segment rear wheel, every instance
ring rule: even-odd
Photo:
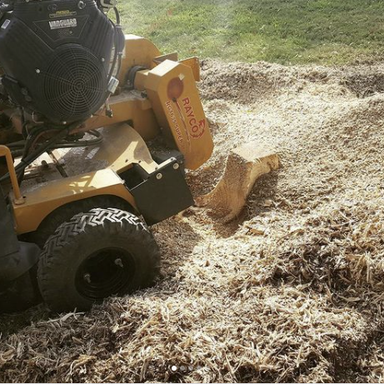
[[[96,208],[85,214],[78,214],[69,221],[61,225],[51,237],[47,240],[40,259],[38,269],[38,281],[42,297],[52,310],[60,312],[74,309],[83,310],[89,309],[92,304],[112,295],[123,295],[148,286],[152,284],[159,271],[160,260],[158,247],[150,231],[137,217],[128,212],[113,208],[104,209]]]

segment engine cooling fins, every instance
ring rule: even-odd
[[[51,110],[52,119],[59,120],[63,122],[71,122],[79,120],[84,120],[97,111],[105,101],[107,89],[107,75],[103,65],[90,51],[81,46],[73,44],[66,44],[54,51],[46,69],[41,71],[40,75],[43,76],[43,95],[47,102],[47,110],[45,114],[48,115]]]

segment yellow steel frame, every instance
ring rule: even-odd
[[[179,62],[171,61],[168,56],[161,57],[158,49],[149,41],[143,38],[127,34],[126,39],[125,59],[123,59],[120,81],[123,85],[128,69],[134,66],[142,66],[149,69],[138,73],[134,90],[129,92],[125,91],[111,98],[109,104],[114,116],[110,118],[102,111],[77,129],[77,132],[104,127],[110,127],[103,132],[106,138],[105,143],[100,147],[95,159],[107,160],[110,168],[52,182],[22,196],[16,175],[11,154],[7,147],[0,145],[0,156],[6,157],[13,190],[11,194],[16,230],[19,235],[37,230],[42,221],[54,210],[69,203],[100,195],[110,195],[119,197],[130,203],[132,207],[137,208],[133,197],[117,174],[129,168],[137,162],[149,173],[153,173],[158,165],[153,160],[144,141],[156,138],[162,131],[184,155],[186,168],[196,169],[210,158],[213,148],[213,142],[195,83],[200,77],[198,60],[194,58]]]
[[[129,192],[121,178],[116,173],[110,169],[102,170],[70,178],[61,179],[48,184],[29,193],[26,198],[24,204],[13,206],[15,221],[16,232],[19,234],[28,233],[37,230],[42,221],[52,212],[58,208],[69,203],[101,195],[118,197],[130,203],[132,207],[136,208],[135,200]]]
[[[14,199],[14,203],[15,205],[19,205],[24,203],[24,199],[21,193],[20,188],[15,170],[13,162],[13,160],[11,152],[9,148],[3,145],[0,145],[0,157],[5,157],[6,159],[7,166],[10,177],[11,183],[13,189]]]

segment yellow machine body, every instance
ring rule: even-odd
[[[193,170],[197,169],[209,159],[213,150],[213,143],[208,122],[204,113],[196,83],[200,79],[199,66],[196,58],[188,59],[181,62],[169,60],[158,56],[159,52],[149,40],[131,35],[126,35],[126,57],[123,62],[123,72],[133,66],[154,67],[150,70],[144,70],[137,73],[133,91],[125,91],[111,98],[109,105],[113,114],[112,118],[103,115],[92,118],[80,129],[85,131],[101,127],[106,127],[121,122],[129,122],[136,131],[146,140],[153,139],[162,133],[173,143],[184,156],[186,168]],[[147,52],[151,52],[157,56],[150,57]],[[128,55],[134,57],[135,59],[128,59]],[[125,81],[121,77],[120,82]]]
[[[110,169],[106,169],[70,178],[64,178],[48,184],[31,192],[26,196],[24,204],[13,206],[16,231],[18,234],[29,233],[35,231],[46,217],[52,212],[61,206],[83,199],[99,196],[114,196],[122,199],[128,202],[135,208],[135,202],[132,195],[128,191],[120,177]]]
[[[203,110],[195,81],[200,79],[199,66],[196,58],[188,59],[182,62],[170,60],[176,55],[161,56],[157,48],[147,39],[127,34],[125,51],[120,79],[121,88],[110,98],[107,108],[101,111],[71,133],[79,133],[103,127],[104,142],[96,149],[93,160],[107,162],[106,166],[92,172],[77,174],[38,185],[33,188],[23,187],[20,195],[16,177],[12,178],[13,191],[10,195],[12,202],[16,233],[20,235],[35,231],[47,216],[58,208],[66,204],[96,196],[105,195],[118,197],[129,203],[138,213],[142,213],[140,205],[137,201],[139,190],[135,193],[127,188],[119,175],[138,164],[143,172],[160,181],[163,175],[171,174],[172,169],[179,172],[179,165],[173,157],[163,163],[154,161],[146,143],[162,134],[169,146],[184,155],[184,168],[195,170],[209,159],[213,150],[213,143],[208,123]],[[132,67],[143,67],[136,74],[131,90],[124,89],[127,74]],[[159,189],[165,198],[169,192],[165,179]],[[17,132],[20,128],[20,121],[13,115],[13,122]],[[10,155],[3,146],[0,156]],[[13,166],[8,163],[8,168],[13,175]],[[156,205],[162,205],[161,201],[157,201]],[[149,192],[143,189],[144,194]]]

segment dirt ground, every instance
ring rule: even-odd
[[[214,156],[202,169],[188,174],[188,181],[197,197],[213,188],[223,171],[227,154],[239,144],[254,140],[273,148],[280,154],[281,170],[262,177],[257,183],[242,214],[230,224],[223,224],[208,211],[193,208],[155,227],[154,232],[162,250],[163,263],[161,280],[155,287],[130,297],[110,300],[87,314],[75,313],[53,318],[42,305],[23,314],[0,317],[0,329],[4,329],[0,346],[0,381],[39,382],[51,381],[78,382],[164,382],[384,382],[384,212],[383,183],[384,137],[384,64],[362,64],[345,68],[313,67],[287,67],[265,63],[247,64],[204,61],[201,91],[216,145]]]

